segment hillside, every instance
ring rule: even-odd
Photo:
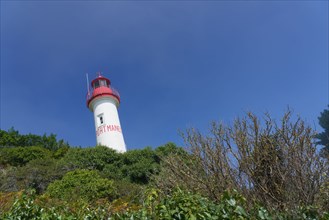
[[[291,112],[287,112],[277,124],[268,114],[263,121],[251,113],[235,121],[232,126],[214,123],[209,134],[205,135],[194,129],[187,130],[184,136],[188,149],[181,148],[172,143],[154,148],[148,147],[136,150],[131,150],[122,154],[103,146],[79,148],[71,146],[63,140],[58,140],[54,134],[40,136],[32,134],[23,135],[13,129],[6,131],[0,129],[0,219],[176,219],[329,219],[329,202],[328,161],[319,155],[314,138],[314,131],[299,118],[292,120]]]

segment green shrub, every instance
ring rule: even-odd
[[[28,193],[24,193],[18,198],[15,201],[9,212],[4,213],[2,217],[3,219],[10,220],[15,220],[19,219],[22,220],[43,219],[60,219],[60,216],[53,212],[51,212],[42,208],[38,205],[35,202],[35,192],[33,191],[29,191]]]
[[[38,146],[32,146],[30,147],[1,147],[0,150],[0,164],[3,165],[19,166],[23,166],[29,162],[30,161],[37,159],[49,158],[51,155],[51,151],[42,147]]]
[[[62,178],[67,171],[66,164],[59,160],[52,158],[42,158],[36,159],[31,161],[24,166],[17,168],[16,174],[16,178],[21,189],[27,189],[34,188],[39,195],[44,192],[49,184],[58,179]]]
[[[106,179],[101,177],[97,171],[91,170],[75,170],[65,174],[61,180],[57,180],[49,185],[46,192],[50,197],[62,199],[68,201],[73,201],[81,199],[87,201],[92,201],[96,200],[100,198],[106,198],[113,199],[116,193],[113,185],[113,181]]]
[[[71,168],[72,169],[95,169],[97,170],[102,171],[107,164],[111,164],[119,160],[121,155],[114,150],[104,146],[97,146],[94,148],[70,148],[67,152],[63,158],[63,159]]]
[[[287,210],[283,212],[272,210],[272,213],[268,212],[265,208],[257,207],[248,212],[245,208],[247,204],[244,198],[234,191],[230,193],[225,191],[220,201],[216,203],[199,195],[188,192],[178,189],[174,190],[170,195],[163,195],[156,189],[150,189],[146,191],[144,202],[139,206],[129,206],[124,200],[117,200],[111,204],[107,201],[100,201],[84,202],[80,200],[67,202],[60,200],[54,199],[44,196],[37,198],[34,191],[25,192],[16,200],[10,210],[0,215],[0,219],[6,219],[13,220],[19,219],[23,220],[38,219],[46,220],[55,219],[114,219],[132,219],[136,220],[157,219],[179,219],[183,220],[192,219],[217,219],[219,220],[232,219],[283,220],[288,220],[292,219],[301,220],[329,220],[329,213],[322,213],[314,207],[302,207],[297,210]]]

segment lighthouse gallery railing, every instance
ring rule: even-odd
[[[91,89],[91,90],[87,92],[86,96],[86,100],[89,101],[93,96],[94,89]],[[114,96],[117,96],[120,100],[120,95],[118,91],[114,88],[111,86],[107,87],[110,88]]]

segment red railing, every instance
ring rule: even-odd
[[[89,101],[93,96],[94,89],[92,89],[86,94],[86,99],[88,103]],[[120,95],[118,91],[114,88],[110,86],[109,87],[111,90],[114,96],[118,97],[120,101]]]

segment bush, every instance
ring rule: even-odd
[[[246,199],[235,191],[230,192],[226,191],[217,203],[210,200],[197,194],[182,190],[178,188],[174,190],[171,194],[163,195],[159,190],[153,189],[146,190],[145,198],[141,206],[128,206],[123,200],[118,200],[111,204],[104,202],[99,203],[94,201],[89,203],[78,201],[67,203],[61,201],[57,204],[47,198],[36,198],[36,194],[33,191],[25,192],[16,199],[10,210],[0,215],[0,219],[10,219],[14,220],[19,219],[25,220],[34,219],[128,219],[180,219],[184,220],[191,219],[221,219],[225,220],[236,219],[254,219],[265,220],[282,219],[311,220],[315,219],[324,220],[329,220],[329,214],[325,212],[321,213],[315,207],[301,207],[295,211],[287,210],[282,212],[274,211],[271,213],[264,208],[254,206],[252,211],[248,212],[246,208]],[[53,203],[53,207],[48,205]]]
[[[53,198],[61,199],[67,201],[73,201],[81,199],[87,201],[94,201],[101,198],[105,198],[112,199],[115,197],[116,193],[115,189],[113,185],[113,181],[106,179],[102,178],[97,171],[91,170],[75,170],[65,174],[61,180],[57,180],[50,184],[47,189],[46,194]]]
[[[120,154],[118,153],[114,150],[104,146],[97,146],[94,148],[70,148],[63,158],[63,159],[70,167],[70,169],[95,169],[101,171],[102,171],[107,164],[111,164],[120,159]]]
[[[38,146],[32,146],[30,147],[1,147],[0,150],[0,165],[22,166],[35,159],[41,159],[48,158],[51,156],[51,152],[48,150],[42,147]]]
[[[53,217],[57,217],[55,213],[52,213],[43,209],[38,205],[35,202],[35,195],[33,191],[31,191],[27,193],[24,193],[17,199],[15,201],[9,212],[4,213],[3,218],[3,219],[12,220],[23,219],[21,220],[40,219],[57,219]]]
[[[66,164],[59,160],[52,158],[48,158],[46,159],[42,158],[40,159],[36,159],[31,161],[24,166],[17,168],[16,174],[16,178],[18,182],[20,189],[27,189],[34,188],[39,195],[44,192],[49,184],[56,180],[62,178],[67,171]]]
[[[151,175],[158,173],[159,167],[159,158],[154,150],[149,147],[139,150],[132,150],[125,153],[119,155],[119,159],[111,163],[106,164],[102,172],[102,174],[108,178],[116,180],[125,181],[142,185],[147,185],[150,181]]]

